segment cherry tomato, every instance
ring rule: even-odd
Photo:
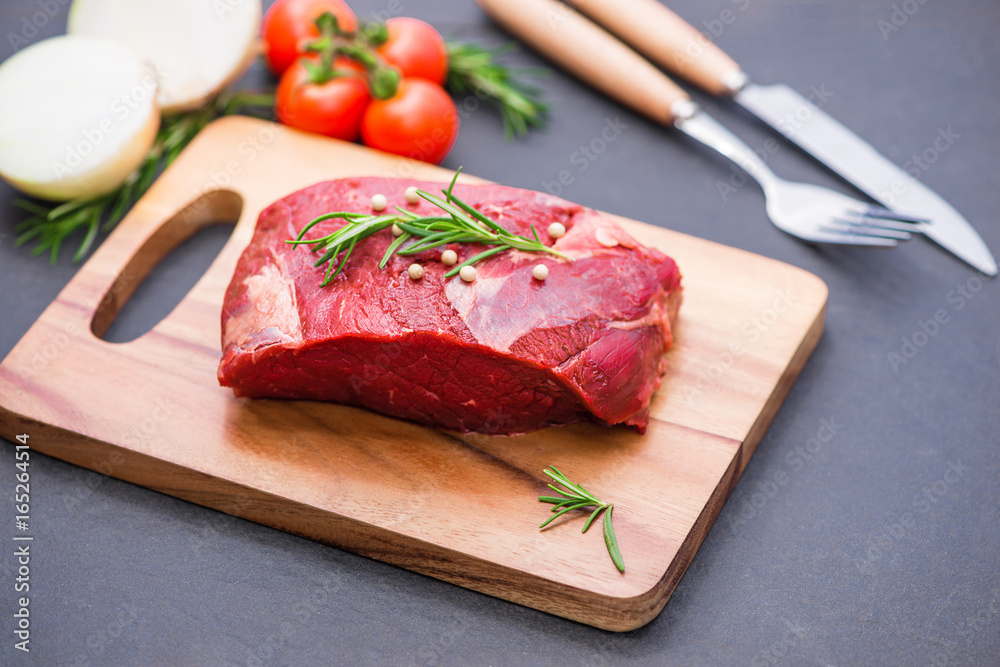
[[[277,88],[275,109],[277,117],[282,123],[300,129],[348,141],[352,141],[358,138],[363,117],[370,98],[366,82],[353,63],[345,59],[338,59],[335,65],[337,69],[348,73],[321,84],[312,83],[308,80],[309,74],[305,66],[307,59],[299,59],[283,74]]]
[[[386,100],[375,99],[369,104],[362,121],[361,134],[365,144],[377,149],[436,164],[443,160],[450,150],[457,137],[459,128],[459,116],[454,102],[441,86],[421,78],[404,78],[400,82],[396,95]]]
[[[416,18],[404,17],[390,18],[385,24],[388,32],[388,40],[376,50],[385,60],[399,68],[403,77],[419,77],[444,85],[448,70],[448,54],[444,39],[432,26]]]
[[[353,31],[357,29],[357,19],[344,0],[278,0],[269,9],[263,18],[262,27],[262,34],[265,44],[265,53],[271,70],[277,75],[283,74],[295,61],[304,50],[304,44],[317,38],[319,34],[314,22],[323,13],[330,12],[336,16],[340,28],[346,31]]]

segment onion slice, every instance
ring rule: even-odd
[[[141,163],[154,142],[161,118],[156,102],[157,83],[154,73],[122,44],[83,36],[62,36],[44,40],[22,50],[0,65],[0,176],[25,193],[52,200],[64,200],[102,195],[117,188]]]
[[[261,17],[261,0],[74,0],[69,11],[68,33],[96,36],[114,40],[127,46],[139,57],[152,63],[156,69],[160,82],[158,101],[164,113],[193,109],[200,106],[243,73],[256,55]]]

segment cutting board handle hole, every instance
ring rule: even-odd
[[[209,267],[228,240],[243,210],[243,198],[231,190],[213,190],[200,196],[161,224],[124,266],[101,300],[91,321],[91,331],[97,337],[113,343],[130,342],[150,331],[180,303]]]

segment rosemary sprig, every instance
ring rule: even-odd
[[[449,60],[449,68],[446,86],[453,95],[474,95],[491,102],[499,108],[504,127],[505,137],[509,140],[526,133],[532,128],[544,128],[550,106],[540,100],[540,90],[519,80],[517,76],[543,77],[548,75],[548,70],[541,68],[509,68],[495,62],[496,56],[515,50],[516,44],[510,43],[491,50],[476,45],[449,41],[447,45]]]
[[[604,512],[603,531],[605,542],[612,561],[620,572],[624,572],[624,564],[613,528],[612,521],[613,504],[601,501],[578,484],[573,483],[553,465],[543,471],[548,477],[565,488],[559,488],[551,483],[547,485],[562,496],[539,496],[539,501],[556,505],[552,509],[553,515],[540,525],[538,529],[543,529],[558,517],[570,511],[593,507],[593,510],[583,527],[582,532],[585,534],[598,515]]]
[[[323,252],[313,265],[317,267],[328,264],[321,287],[325,287],[342,272],[355,246],[358,242],[395,225],[403,232],[388,248],[379,264],[379,268],[384,268],[394,253],[403,256],[412,255],[441,246],[456,243],[474,243],[491,247],[457,264],[443,275],[447,279],[459,273],[463,267],[470,266],[499,253],[513,249],[531,252],[543,252],[567,259],[565,255],[543,244],[532,224],[533,239],[513,234],[451,193],[459,173],[459,168],[447,189],[442,190],[444,198],[418,189],[417,194],[447,215],[422,216],[397,206],[397,213],[375,215],[353,212],[333,212],[321,215],[309,222],[289,244],[309,245],[314,252]],[[327,236],[310,239],[304,238],[307,232],[317,224],[330,219],[342,219],[348,223]],[[417,238],[410,246],[402,247],[412,238]]]
[[[164,117],[152,147],[141,164],[120,187],[109,193],[95,197],[77,199],[62,203],[20,199],[14,201],[15,205],[32,214],[16,226],[16,246],[35,241],[32,257],[48,251],[53,265],[57,260],[60,249],[66,240],[78,232],[84,232],[84,236],[73,257],[73,262],[79,262],[92,248],[100,231],[108,231],[118,224],[132,204],[146,192],[160,171],[173,162],[187,144],[211,121],[221,116],[244,112],[248,109],[273,108],[274,99],[272,94],[237,91],[220,95],[213,103],[194,111]]]

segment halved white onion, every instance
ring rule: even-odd
[[[95,36],[115,40],[129,47],[137,56],[154,64],[160,81],[159,105],[165,113],[196,108],[240,76],[248,68],[256,54],[262,9],[260,0],[74,0],[70,9],[68,24],[69,33]]]
[[[100,195],[115,189],[137,168],[152,146],[159,126],[160,115],[156,102],[157,83],[154,73],[122,44],[84,36],[62,36],[44,40],[22,50],[0,65],[0,176],[22,191],[46,199],[63,200]]]

